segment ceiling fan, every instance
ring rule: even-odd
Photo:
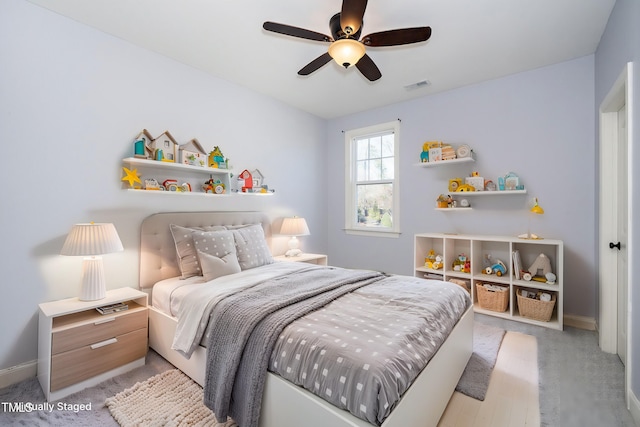
[[[378,80],[381,76],[381,72],[372,60],[366,53],[366,47],[380,47],[410,44],[428,40],[431,35],[431,27],[418,27],[390,30],[368,34],[360,39],[367,0],[343,0],[341,12],[334,15],[329,22],[332,37],[313,31],[292,26],[268,21],[262,25],[265,30],[291,36],[310,40],[330,43],[328,52],[315,59],[298,71],[298,75],[309,75],[334,59],[337,63],[346,68],[355,65],[362,74],[370,81]]]

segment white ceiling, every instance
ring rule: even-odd
[[[296,75],[299,69],[326,51],[328,44],[279,35],[262,29],[262,22],[271,21],[291,25],[330,35],[328,20],[342,8],[340,0],[28,0],[73,19],[221,78],[262,93],[323,118],[330,118],[361,111],[564,61],[594,53],[616,0],[407,0],[369,1],[365,15],[362,35],[396,28],[431,26],[433,36],[426,42],[398,47],[368,48],[367,52],[382,72],[382,79],[369,83],[354,66],[345,70],[333,61],[306,77]],[[428,79],[430,86],[409,90],[404,87]]]

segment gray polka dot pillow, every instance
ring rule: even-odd
[[[205,280],[209,281],[222,276],[240,272],[241,270],[237,257],[234,236],[231,231],[214,231],[208,232],[200,231],[196,231],[192,233],[193,238],[200,266]]]
[[[184,227],[173,224],[170,224],[170,230],[173,237],[176,250],[178,264],[181,274],[181,278],[184,279],[194,276],[198,276],[203,275],[199,262],[192,234],[195,231],[208,231],[227,230],[224,226],[191,227]]]
[[[231,230],[234,236],[238,261],[242,270],[246,270],[264,265],[274,263],[270,250],[266,241],[263,228],[260,224],[253,224],[253,225]]]

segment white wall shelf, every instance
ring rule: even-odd
[[[492,191],[477,191],[459,192],[455,192],[445,193],[454,196],[459,196],[463,197],[472,196],[470,197],[477,196],[485,196],[504,195],[502,196],[512,195],[527,194],[527,189],[521,190],[514,190]]]
[[[227,193],[221,194],[207,193],[200,191],[183,192],[154,190],[149,190],[128,188],[126,191],[138,194],[152,195],[156,195],[174,197],[228,197],[233,195],[235,193]]]
[[[226,192],[222,194],[213,194],[213,196],[227,195],[231,193],[231,170],[206,167],[201,167],[171,162],[167,162],[135,158],[132,157],[123,159],[123,164],[129,169],[136,169],[144,186],[145,179],[156,179],[161,186],[166,179],[175,179],[178,185],[185,183],[190,184],[191,192],[164,191],[150,190],[143,190],[128,188],[128,190],[140,193],[164,194],[169,194],[181,196],[198,195],[208,195],[202,189],[202,184],[210,177],[221,182],[225,186]],[[122,185],[127,185],[124,181]]]
[[[472,153],[470,157],[459,158],[448,160],[444,160],[432,162],[422,162],[415,165],[422,167],[432,167],[445,166],[462,163],[474,162],[475,160]]]
[[[231,170],[206,167],[193,166],[180,163],[159,161],[144,159],[130,157],[123,159],[123,163],[144,168],[149,168],[162,170],[166,173],[169,173],[166,171],[174,171],[178,174],[178,171],[185,171],[207,175],[209,174],[222,176],[231,174]]]
[[[461,279],[468,282],[475,312],[555,329],[563,330],[563,241],[549,239],[531,240],[508,236],[478,235],[465,235],[438,233],[422,233],[414,235],[414,276],[424,278],[434,278],[440,280]],[[518,304],[516,293],[521,288],[549,292],[557,298],[550,321],[546,322],[522,316]],[[556,282],[552,284],[517,279],[513,267],[512,256],[514,251],[519,251],[522,262],[521,270],[527,270],[540,254],[545,254],[551,262],[552,271],[556,276]],[[509,289],[508,306],[505,312],[500,312],[484,309],[479,305],[476,287],[480,283],[488,283],[502,285]],[[486,255],[491,255],[492,260],[500,259],[507,267],[506,276],[484,273]],[[425,258],[431,250],[443,256],[443,269],[433,269],[425,267]],[[471,262],[470,272],[453,271],[452,262],[463,252]]]
[[[182,197],[188,197],[192,196],[201,197],[226,197],[234,195],[249,196],[270,196],[274,194],[273,190],[265,193],[255,192],[247,193],[231,189],[231,170],[187,165],[179,163],[158,161],[145,159],[133,158],[131,157],[123,159],[123,164],[127,165],[129,169],[136,169],[142,182],[146,179],[154,178],[162,185],[163,181],[167,179],[175,179],[178,185],[187,182],[191,187],[192,191],[188,192],[178,191],[148,190],[140,188],[126,188],[130,192],[148,194],[177,196]],[[219,180],[225,185],[226,193],[219,194],[203,192],[202,185],[209,177]],[[123,182],[126,187],[127,184]]]

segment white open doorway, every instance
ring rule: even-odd
[[[600,161],[599,200],[599,343],[602,350],[611,353],[617,353],[625,365],[630,358],[628,340],[630,329],[628,302],[631,290],[628,285],[630,276],[630,249],[627,238],[630,227],[629,203],[631,163],[629,153],[629,146],[632,131],[631,127],[632,101],[631,92],[632,64],[628,63],[623,71],[600,106],[600,142],[599,157]],[[628,397],[630,366],[626,366],[626,391]]]

